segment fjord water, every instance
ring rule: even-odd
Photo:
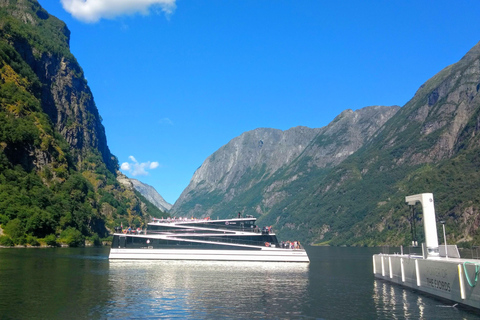
[[[0,249],[0,319],[156,319],[160,318],[203,319],[440,319],[480,319],[478,313],[449,305],[414,291],[374,279],[372,269],[372,254],[379,253],[378,249],[366,248],[308,247],[311,264],[289,263],[197,262],[179,261],[108,261],[108,248],[8,249]]]

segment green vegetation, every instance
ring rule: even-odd
[[[83,246],[85,241],[85,238],[79,230],[71,227],[68,227],[68,228],[62,231],[60,235],[61,242],[66,244],[71,247],[76,247]]]
[[[134,190],[136,196],[145,204],[146,208],[146,212],[147,212],[149,216],[157,218],[165,218],[170,216],[169,214],[162,211],[155,206],[150,202],[142,195],[138,192],[139,191]]]
[[[69,32],[64,23],[48,14],[36,1],[19,2],[10,0],[10,4],[0,8],[0,226],[3,230],[0,240],[0,246],[24,245],[35,246],[43,245],[54,246],[62,245],[83,246],[86,241],[95,245],[109,239],[109,232],[121,224],[141,227],[151,215],[162,215],[149,202],[119,184],[116,179],[117,159],[111,155],[106,164],[99,150],[92,146],[84,145],[81,150],[68,144],[45,111],[45,91],[51,84],[42,80],[45,64],[55,67],[61,61],[68,62],[72,76],[86,84],[82,71],[69,50]],[[101,121],[95,108],[85,111],[88,128],[98,127],[97,120]],[[72,116],[64,114],[66,127],[81,127]],[[87,86],[76,94],[92,98]]]
[[[54,53],[69,59],[75,59],[69,49],[69,42],[70,32],[64,22],[50,15],[35,1],[29,1],[31,6],[22,7],[17,5],[16,1],[10,0],[10,5],[6,7],[0,8],[0,19],[3,25],[0,31],[0,38],[5,39],[27,41],[31,48],[35,48],[35,54],[32,49],[32,52],[38,58],[43,54],[50,54]],[[26,22],[22,21],[15,17],[19,14],[24,15]],[[12,11],[18,13],[17,15],[12,15]]]

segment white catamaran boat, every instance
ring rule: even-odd
[[[438,245],[436,218],[432,193],[425,193],[406,197],[406,202],[413,207],[417,203],[421,203],[423,212],[425,242],[422,246],[423,255],[406,254],[402,252],[395,254],[373,254],[373,272],[375,277],[395,283],[459,304],[474,308],[480,309],[480,286],[477,282],[480,269],[480,260],[474,259],[461,259],[456,245]]]
[[[299,242],[278,242],[276,235],[270,228],[264,227],[261,231],[255,224],[256,218],[248,216],[244,218],[218,220],[202,219],[155,219],[149,223],[147,230],[138,230],[133,232],[125,231],[114,233],[109,259],[164,260],[214,260],[247,261],[298,262],[310,262],[306,252]]]

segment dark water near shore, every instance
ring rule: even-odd
[[[449,306],[442,302],[414,291],[374,279],[372,269],[372,255],[380,250],[369,248],[347,248],[309,247],[308,252],[311,260],[311,264],[275,263],[198,262],[173,261],[131,262],[108,261],[108,248],[34,249],[0,249],[0,319],[156,319],[160,318],[219,319],[227,318],[234,319],[480,319],[480,313]]]

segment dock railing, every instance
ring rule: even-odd
[[[458,249],[460,252],[461,257],[465,259],[474,259],[479,260],[480,258],[480,247],[478,246],[473,246],[470,248],[460,248]]]
[[[473,246],[471,250],[472,254],[472,258],[475,259],[480,259],[480,247],[478,246]]]
[[[395,254],[416,255],[422,255],[422,249],[421,247],[417,247],[407,246],[408,247],[402,246],[391,246],[385,245],[387,246],[382,246],[382,253],[385,254]]]
[[[480,246],[473,246],[470,248],[459,248],[457,249],[456,245],[448,245],[448,257],[453,258],[473,259],[480,260]],[[422,256],[422,248],[409,246],[405,247],[387,246],[381,246],[381,253],[386,254],[394,254],[415,255]],[[445,257],[445,250],[443,245],[439,245],[440,256]],[[454,254],[457,252],[458,254]]]

